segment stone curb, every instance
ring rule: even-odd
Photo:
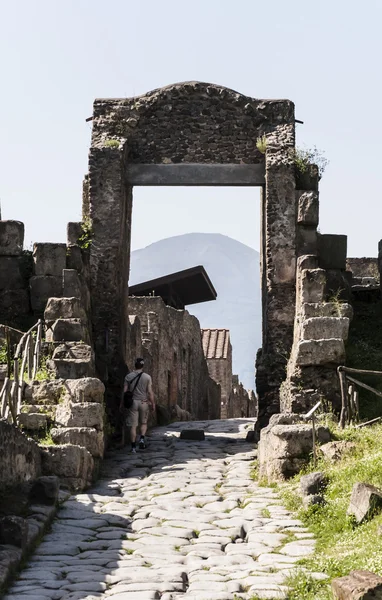
[[[14,578],[20,566],[33,552],[43,538],[47,530],[53,521],[60,508],[71,495],[69,492],[60,490],[58,501],[54,506],[42,505],[34,505],[29,508],[30,512],[27,518],[29,527],[28,538],[24,549],[10,545],[4,545],[0,544],[0,598]]]

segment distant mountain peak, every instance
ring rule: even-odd
[[[225,328],[230,330],[233,352],[234,373],[238,373],[245,387],[254,389],[254,363],[257,350],[261,343],[261,313],[259,255],[257,251],[244,244],[225,235],[217,233],[199,233],[195,232],[163,239],[153,243],[146,247],[132,252],[131,265],[130,286],[199,265],[204,266],[218,294],[218,300],[190,306],[186,309],[198,318],[202,328]]]

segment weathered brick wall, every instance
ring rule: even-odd
[[[152,375],[154,392],[157,402],[165,406],[178,405],[198,418],[209,418],[209,405],[215,416],[220,402],[220,389],[210,385],[207,364],[204,357],[201,340],[200,325],[197,319],[185,311],[174,309],[165,305],[160,297],[129,297],[129,314],[138,316],[141,324],[143,354],[147,361],[146,370]],[[217,392],[219,397],[216,402]]]
[[[0,421],[0,493],[3,488],[16,486],[30,480],[34,480],[41,475],[41,459],[39,447],[34,441],[26,437],[19,428],[4,421]]]
[[[211,84],[196,82],[188,82],[173,85],[153,91],[135,98],[117,99],[97,99],[94,103],[94,122],[92,146],[103,147],[106,140],[114,137],[128,140],[128,161],[134,163],[162,163],[166,162],[179,163],[254,163],[263,162],[264,158],[256,147],[257,138],[280,124],[293,118],[293,103],[285,100],[264,101],[247,97],[232,90]]]

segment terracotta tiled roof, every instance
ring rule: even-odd
[[[202,337],[202,341],[204,354],[207,359],[224,359],[228,357],[228,354],[230,342],[230,334],[228,329],[201,329]]]

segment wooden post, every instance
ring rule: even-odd
[[[27,362],[28,377],[29,383],[32,379],[33,367],[34,349],[35,341],[33,337],[32,332],[29,336],[29,344]]]
[[[41,318],[38,322],[37,332],[37,336],[35,345],[34,349],[33,364],[32,379],[34,379],[38,370],[39,366],[40,349],[42,334],[42,323]]]
[[[355,415],[354,402],[353,397],[354,389],[352,385],[348,385],[348,403],[349,411],[348,418],[349,422],[353,419]]]
[[[9,329],[7,326],[5,330],[6,336],[6,341],[7,361],[7,375],[10,379],[11,375],[11,361],[10,342],[10,336]]]
[[[29,352],[30,341],[31,335],[28,335],[25,342],[24,351],[22,355],[21,373],[19,379],[17,399],[17,410],[16,415],[20,414],[21,410],[22,399],[24,383],[24,373]]]
[[[359,422],[359,393],[356,389],[354,392],[354,401],[356,413],[356,421]]]
[[[313,463],[314,469],[316,466],[316,441],[315,422],[315,415],[313,412],[312,417],[312,431],[313,451]]]
[[[346,378],[346,374],[342,371],[341,367],[338,367],[338,373],[340,381],[341,395],[341,399],[342,405],[340,418],[339,423],[340,428],[343,429],[345,426],[347,419],[347,401]]]

